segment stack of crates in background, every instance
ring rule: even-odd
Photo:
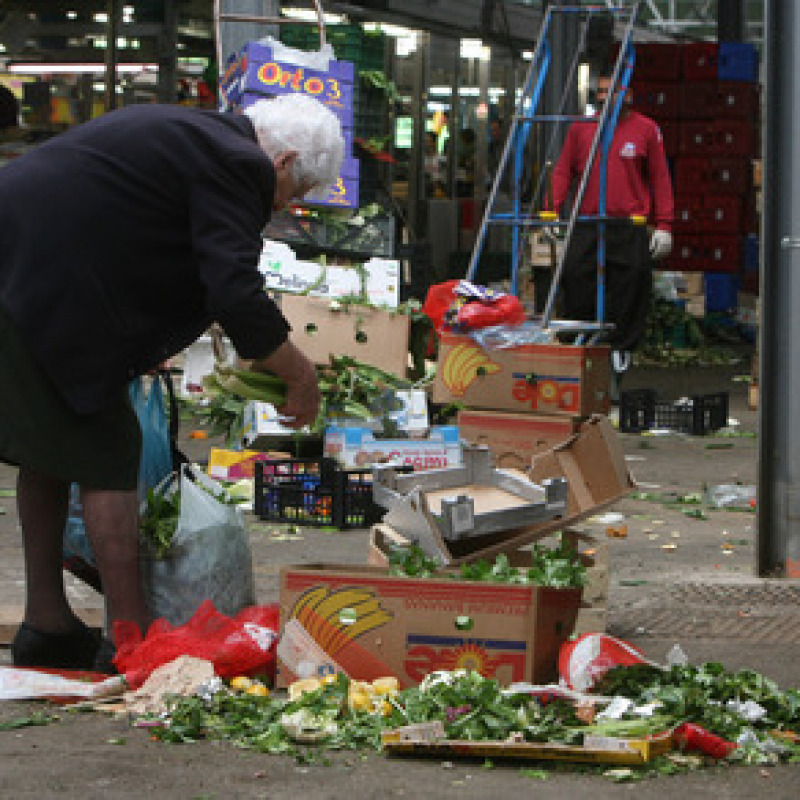
[[[369,73],[385,72],[387,37],[382,31],[365,31],[358,23],[326,26],[326,40],[332,45],[337,60],[347,61],[353,63],[355,74],[352,127],[346,134],[347,145],[351,144],[356,138],[366,141],[383,138],[388,132],[387,125],[391,115],[388,96],[367,79]],[[380,186],[384,179],[385,166],[377,160],[361,157],[359,173],[359,204],[363,206],[380,199]],[[314,26],[289,24],[281,26],[280,37],[283,44],[300,49],[314,50],[319,48],[319,36]]]
[[[754,45],[747,43],[696,42],[639,44],[632,86],[633,107],[654,119],[660,125],[672,173],[675,198],[674,251],[665,268],[672,271],[705,273],[706,312],[730,312],[737,308],[737,291],[741,286],[746,264],[757,275],[757,238],[759,226],[754,181],[754,163],[759,154],[760,91],[758,81],[758,54]],[[755,270],[753,265],[753,240],[755,240]]]

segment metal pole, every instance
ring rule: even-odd
[[[794,197],[800,171],[800,143],[795,135],[800,113],[800,53],[796,46],[800,32],[800,10],[796,4],[777,0],[767,0],[765,20],[765,68],[764,209],[760,283],[761,287],[759,434],[758,538],[756,567],[758,574],[800,578],[800,374],[800,316],[795,312],[800,306],[800,210]]]
[[[717,21],[717,37],[719,41],[734,42],[743,42],[746,37],[745,33],[746,23],[745,0],[718,0]]]
[[[163,7],[163,16],[161,22],[161,33],[158,44],[158,95],[161,103],[175,103],[177,95],[177,9],[175,0],[165,0]]]
[[[106,4],[107,22],[106,32],[105,73],[104,107],[107,112],[117,108],[116,95],[117,49],[117,38],[119,15],[119,5],[117,0],[107,0]],[[88,117],[91,118],[91,107]]]

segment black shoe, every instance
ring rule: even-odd
[[[12,664],[18,667],[32,667],[78,669],[88,670],[93,667],[100,642],[100,635],[81,622],[69,633],[45,633],[23,622],[17,630],[11,646]]]
[[[108,638],[102,637],[92,666],[93,671],[110,675],[117,675],[118,671],[113,663],[113,659],[115,655],[115,648],[112,642]]]

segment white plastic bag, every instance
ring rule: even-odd
[[[251,552],[241,512],[237,507],[215,499],[224,495],[226,490],[195,467],[184,465],[167,491],[181,490],[181,501],[179,518],[171,549],[163,558],[156,558],[153,553],[143,552],[142,575],[148,608],[153,618],[163,618],[175,626],[186,623],[205,599],[209,599],[220,613],[232,616],[245,607],[255,603]]]

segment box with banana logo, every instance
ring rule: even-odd
[[[414,686],[433,670],[473,669],[507,684],[516,681],[546,682],[556,677],[557,649],[572,633],[581,601],[581,589],[555,589],[550,587],[428,578],[420,579],[388,574],[384,567],[322,564],[283,568],[280,578],[281,632],[278,648],[278,686],[285,687],[298,679],[343,672],[355,679],[369,681],[382,676],[395,676],[402,687]]]
[[[444,332],[440,336],[437,370],[432,399],[438,403],[460,403],[467,407],[504,411],[531,412],[582,417],[597,413],[606,415],[610,407],[609,384],[610,373],[609,347],[601,345],[584,346],[557,344],[530,344],[498,350],[484,350],[471,337]]]

